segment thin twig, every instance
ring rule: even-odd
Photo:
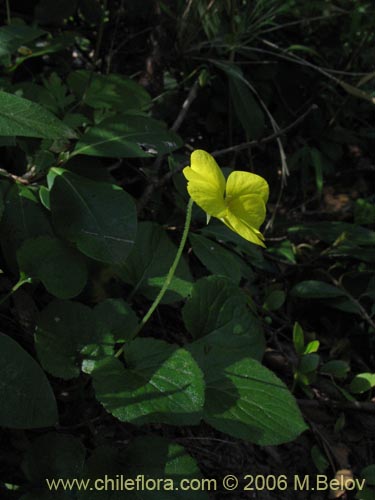
[[[6,7],[7,23],[9,25],[11,25],[11,13],[9,0],[5,0]]]
[[[176,119],[171,128],[172,131],[177,132],[184,120],[191,106],[191,105],[196,98],[198,93],[199,85],[199,80],[197,79],[194,83],[189,92],[187,97],[183,103],[182,107]]]
[[[313,104],[300,116],[293,122],[283,129],[279,129],[281,130],[261,139],[243,143],[220,150],[217,150],[211,153],[212,156],[217,157],[222,155],[239,151],[255,146],[260,146],[264,144],[272,141],[279,138],[301,123],[312,111],[318,109],[318,105]]]
[[[191,106],[198,94],[199,86],[199,79],[197,79],[191,87],[187,97],[183,103],[180,111],[176,119],[171,128],[172,131],[177,132],[183,122],[184,121]],[[159,185],[160,182],[156,176],[155,176],[147,187],[139,200],[137,204],[138,213],[140,214],[143,210],[147,202],[152,194]],[[159,156],[155,162],[154,171],[158,172],[162,160],[162,156]]]
[[[105,19],[108,2],[108,0],[104,0],[103,5],[102,17],[100,22],[96,43],[93,60],[94,66],[96,66],[99,59],[101,47],[104,31]]]

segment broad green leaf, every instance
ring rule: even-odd
[[[199,338],[210,333],[215,330],[224,329],[228,332],[241,333],[247,329],[248,325],[244,326],[239,319],[245,311],[255,326],[258,322],[256,318],[250,311],[247,305],[248,300],[244,292],[228,278],[217,276],[210,276],[199,280],[195,283],[190,297],[183,309],[183,317],[186,328],[194,338]]]
[[[131,307],[121,299],[108,299],[96,305],[94,312],[98,322],[104,323],[116,342],[124,342],[130,340],[134,331],[138,324],[138,319],[135,313]]]
[[[347,362],[340,360],[331,360],[326,363],[321,367],[320,372],[324,374],[328,374],[331,375],[336,378],[342,378],[342,379],[346,378],[350,370],[350,366]]]
[[[310,354],[304,354],[301,358],[298,367],[298,371],[303,374],[308,374],[315,371],[318,367],[320,361],[320,357],[318,354],[312,353]]]
[[[81,477],[85,460],[86,450],[79,439],[68,434],[58,434],[54,432],[50,432],[42,435],[35,439],[27,450],[25,454],[22,468],[28,480],[36,485],[46,487],[46,478],[50,479],[70,479]]]
[[[205,267],[214,274],[228,277],[234,282],[238,284],[241,278],[241,266],[237,256],[217,243],[205,237],[195,234],[190,234],[189,239],[192,245],[193,250],[195,254]]]
[[[0,409],[0,426],[18,429],[29,429],[53,426],[57,423],[58,418],[56,402],[52,389],[44,373],[35,360],[12,339],[6,335],[0,334],[0,398],[1,402]]]
[[[126,113],[132,110],[144,110],[149,108],[151,104],[151,98],[147,91],[140,85],[136,82],[119,74],[111,74],[107,75],[95,74],[87,70],[80,70],[70,73],[68,79],[68,84],[77,97],[83,100],[85,104],[95,109],[107,108],[111,108],[118,112]]]
[[[28,239],[44,235],[48,235],[52,236],[52,230],[47,215],[33,190],[25,186],[18,184],[14,184],[7,192],[5,196],[5,207],[3,217],[0,225],[2,250],[8,265],[13,268],[17,268],[16,253],[24,241]]]
[[[213,347],[210,351],[202,350],[198,344],[192,344],[190,350],[204,373],[206,385],[206,398],[204,410],[204,420],[218,430],[235,437],[247,440],[260,445],[275,445],[294,440],[300,433],[307,429],[294,398],[282,381],[277,378],[271,371],[264,367],[257,361],[248,357],[242,357],[238,360],[238,354],[224,351]]]
[[[204,385],[202,373],[198,366],[188,351],[163,341],[150,338],[137,338],[128,344],[124,352],[125,360],[125,367],[119,359],[109,358],[98,364],[93,373],[94,387],[97,398],[107,411],[123,422],[131,422],[135,424],[153,423],[166,423],[174,425],[191,425],[199,421],[204,401]]]
[[[309,280],[305,281],[302,281],[293,287],[290,293],[292,296],[305,299],[328,299],[340,297],[346,297],[345,292],[335,286],[328,284],[324,282],[313,280]]]
[[[29,239],[25,241],[17,253],[18,261],[20,272],[25,274],[26,276],[40,280],[48,291],[53,295],[59,298],[65,299],[75,297],[82,291],[86,284],[88,276],[87,266],[84,258],[78,252],[64,244],[61,240],[47,236],[42,236],[34,239]]]
[[[64,139],[75,138],[75,133],[65,125],[51,113],[39,105],[31,101],[6,92],[0,91],[0,136],[18,136],[53,139]]]
[[[182,479],[203,478],[195,460],[190,456],[182,446],[158,436],[140,436],[132,440],[124,450],[107,446],[102,446],[94,450],[86,464],[86,477],[96,479],[105,475],[115,478],[117,474],[123,474],[128,478],[136,479],[140,475],[152,479],[169,479],[173,481],[174,487],[167,486],[172,484],[167,482],[159,489],[155,488],[154,490],[143,488],[137,491],[126,491],[126,500],[191,500],[191,491],[180,490],[177,486]],[[81,492],[78,496],[79,500],[122,500],[124,496],[124,491],[112,492],[91,492]],[[194,491],[194,500],[208,500],[207,494],[203,491]]]
[[[50,194],[50,203],[53,223],[57,232],[66,239],[75,243],[80,251],[91,258],[113,265],[123,264],[132,248],[135,240],[137,222],[135,205],[131,197],[120,187],[106,183],[93,181],[62,169],[52,169],[56,175]]]
[[[219,242],[223,241],[235,245],[235,250],[239,253],[243,254],[249,257],[249,261],[253,267],[260,269],[264,271],[274,272],[272,265],[265,259],[263,254],[259,247],[247,241],[220,222],[216,223],[214,221],[210,221],[210,223],[199,232],[205,236],[214,237]]]
[[[81,369],[89,374],[98,361],[107,356],[113,354],[115,341],[112,333],[103,321],[101,314],[97,316],[95,312],[87,306],[77,302],[54,300],[39,314],[35,336],[35,343],[38,357],[44,369],[54,376],[67,380],[79,376]]]
[[[155,298],[163,284],[177,252],[177,248],[168,237],[166,233],[158,224],[146,221],[139,224],[137,235],[136,243],[126,261],[119,271],[120,277],[127,283],[133,286],[132,295],[138,293],[142,294],[151,300]],[[182,257],[178,266],[173,280],[163,300],[164,303],[172,302],[185,297],[190,292],[192,278],[188,266]]]
[[[269,311],[274,311],[280,309],[284,303],[286,298],[286,295],[284,291],[280,290],[272,290],[267,296],[264,303],[264,308]]]
[[[245,357],[250,357],[261,360],[265,347],[265,342],[261,325],[256,316],[250,312],[245,294],[227,278],[216,276],[201,279],[195,283],[191,295],[183,309],[183,319],[186,327],[192,337],[200,341],[193,344],[204,350],[209,350],[215,347],[222,352],[231,353],[238,359]]]
[[[356,375],[350,384],[350,391],[354,394],[358,394],[366,392],[372,389],[375,385],[375,373],[361,373]]]
[[[17,51],[20,46],[25,45],[29,42],[38,38],[46,33],[46,32],[38,28],[28,26],[24,25],[10,25],[6,26],[2,26],[0,29],[0,58],[5,56],[10,55]]]
[[[72,155],[82,155],[112,157],[123,157],[127,158],[140,157],[151,157],[156,155],[160,155],[172,152],[182,146],[182,142],[178,135],[173,132],[168,130],[162,122],[144,116],[128,114],[114,117],[105,120],[98,125],[91,128],[80,138]]]

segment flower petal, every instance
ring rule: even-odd
[[[250,226],[236,216],[228,210],[227,216],[221,219],[231,230],[235,232],[248,241],[255,244],[260,246],[265,247],[263,240],[264,238],[262,234],[256,229]]]
[[[220,218],[226,213],[226,205],[224,200],[225,184],[225,177],[212,156],[202,150],[195,150],[191,156],[191,166],[184,168],[183,173],[188,182],[187,189],[192,199],[208,214]]]
[[[267,203],[269,192],[269,186],[265,179],[255,174],[247,172],[235,171],[229,175],[226,186],[226,196],[230,199],[245,195],[252,194],[260,196],[265,204]]]
[[[227,199],[227,204],[228,208],[236,217],[240,219],[249,226],[253,227],[254,229],[258,230],[261,225],[264,221],[266,213],[266,208],[262,197],[258,195],[252,194],[249,194],[241,196],[228,200]]]

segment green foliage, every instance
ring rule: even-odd
[[[0,389],[0,394],[2,403],[0,413],[0,426],[18,429],[30,429],[52,426],[56,424],[58,420],[56,401],[51,387],[43,371],[34,359],[13,340],[8,336],[0,333],[0,370],[2,383]]]
[[[189,352],[174,345],[160,340],[138,338],[127,344],[125,352],[126,369],[119,360],[111,358],[105,360],[96,367],[93,374],[94,386],[97,398],[107,410],[122,421],[140,424],[151,422],[179,425],[198,423],[204,400],[204,385],[201,371]]]
[[[66,299],[74,297],[80,294],[85,286],[88,278],[87,264],[80,254],[67,246],[59,239],[48,236],[43,236],[33,239],[27,239],[22,245],[17,253],[17,257],[21,276],[23,275],[42,282],[49,293],[59,298]],[[60,267],[56,269],[56,261],[60,262]]]
[[[137,224],[134,202],[131,197],[118,186],[89,180],[65,170],[52,168],[52,172],[55,176],[50,187],[50,205],[53,224],[56,231],[69,241],[74,242],[82,253],[96,260],[114,265],[123,263],[134,244]]]
[[[41,106],[15,95],[0,91],[0,136],[20,136],[53,139],[68,139],[76,137],[74,132]]]

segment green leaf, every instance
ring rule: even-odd
[[[256,139],[260,137],[264,129],[265,121],[264,114],[259,104],[246,84],[241,79],[228,75],[229,79],[229,87],[230,95],[237,117],[241,124],[249,139]]]
[[[56,402],[52,389],[44,373],[34,359],[12,339],[6,335],[0,334],[0,398],[1,402],[0,411],[0,426],[18,429],[29,429],[53,426],[57,423],[58,418]]]
[[[286,295],[284,291],[280,290],[273,290],[268,294],[266,298],[263,306],[266,310],[270,311],[274,311],[280,309],[284,303],[286,298]]]
[[[251,86],[244,76],[241,68],[234,64],[216,60],[212,60],[211,62],[225,72],[228,78],[231,99],[237,116],[249,138],[259,138],[263,131],[265,122],[264,113],[258,102],[255,98]]]
[[[186,327],[190,334],[195,338],[200,338],[210,333],[215,330],[223,329],[228,332],[241,333],[248,328],[248,325],[242,325],[238,318],[242,316],[245,310],[252,323],[256,324],[257,320],[248,308],[247,304],[248,300],[243,291],[229,279],[225,277],[215,276],[210,276],[199,280],[195,283],[190,297],[183,309],[183,319]]]
[[[133,287],[132,295],[138,293],[142,294],[151,300],[155,298],[163,284],[177,252],[177,247],[171,242],[166,233],[158,224],[146,221],[139,224],[136,242],[128,258],[119,271],[119,274],[122,279]],[[176,272],[169,289],[163,299],[164,304],[185,298],[190,291],[192,278],[188,267],[183,257],[179,263]]]
[[[131,197],[120,187],[106,183],[98,182],[87,179],[62,169],[52,169],[56,175],[50,194],[50,201],[53,225],[58,233],[68,240],[74,242],[82,253],[92,258],[109,264],[116,265],[124,263],[134,243],[137,223],[135,205]]]
[[[81,369],[87,373],[91,372],[98,361],[114,352],[115,340],[111,331],[106,325],[100,312],[97,314],[87,306],[77,302],[54,300],[39,314],[35,336],[35,343],[38,357],[44,369],[54,376],[67,380],[76,377],[80,374]]]
[[[251,313],[247,304],[247,296],[227,278],[216,276],[200,279],[195,283],[191,295],[183,309],[183,319],[186,327],[192,337],[201,341],[191,344],[206,351],[215,347],[223,352],[236,354],[237,358],[246,356],[261,360],[265,347],[265,342],[261,325],[257,317]]]
[[[60,121],[51,113],[39,105],[31,101],[6,92],[0,91],[0,136],[18,136],[53,139],[68,139],[76,137],[74,132]]]
[[[31,278],[39,279],[50,293],[59,298],[66,299],[74,297],[81,293],[86,284],[88,276],[87,266],[85,260],[79,253],[65,245],[61,240],[47,236],[43,236],[33,239],[29,239],[25,241],[17,253],[20,272]]]
[[[301,325],[297,322],[294,323],[293,332],[293,343],[297,354],[301,355],[303,354],[305,349],[304,344],[304,333]]]
[[[151,98],[147,91],[140,85],[136,82],[121,75],[112,73],[108,75],[94,74],[90,71],[86,70],[80,70],[70,73],[68,79],[68,84],[79,99],[82,99],[85,104],[95,109],[111,108],[117,112],[126,113],[132,110],[144,110],[149,108],[151,104]]]
[[[266,253],[277,256],[280,259],[296,265],[295,251],[294,247],[290,240],[286,240],[281,242],[275,246],[266,249]]]
[[[314,341],[310,341],[305,348],[304,353],[305,354],[310,354],[318,351],[320,344],[321,343],[317,340],[312,340]]]
[[[50,479],[68,479],[79,478],[82,473],[85,460],[86,450],[79,439],[67,434],[59,434],[52,432],[41,435],[36,438],[27,450],[25,454],[22,468],[27,478],[36,485],[46,487],[46,478]]]
[[[318,354],[312,353],[310,354],[305,354],[301,357],[298,368],[298,371],[303,374],[309,374],[315,371],[318,367],[320,361],[320,357]]]
[[[238,284],[241,278],[241,266],[237,256],[219,244],[205,237],[195,234],[190,234],[189,239],[192,245],[193,250],[195,254],[202,263],[211,273],[229,277],[234,282]]]
[[[326,283],[321,281],[311,280],[305,280],[307,281],[302,281],[293,287],[290,293],[292,296],[305,299],[327,299],[341,297],[346,297],[346,294],[342,290],[335,286]]]
[[[17,269],[16,252],[25,240],[44,235],[52,235],[52,230],[46,212],[45,212],[33,190],[25,186],[14,184],[7,192],[5,198],[5,207],[3,216],[0,227],[1,235],[1,247],[6,260],[9,266]]]
[[[87,461],[86,470],[86,476],[95,479],[106,475],[115,478],[117,474],[124,474],[128,478],[136,479],[139,475],[152,479],[173,479],[174,487],[168,487],[168,483],[164,483],[160,489],[149,490],[145,488],[134,491],[126,491],[126,500],[191,500],[191,491],[184,491],[176,486],[184,479],[203,478],[195,460],[190,456],[182,446],[158,436],[141,436],[132,440],[125,450],[107,446],[102,446],[96,449]],[[124,498],[124,492],[106,492],[102,491],[98,492],[79,492],[78,500],[120,500]],[[203,491],[194,491],[194,500],[208,500],[207,494]]]
[[[136,158],[139,157],[151,157],[172,152],[182,146],[182,141],[177,134],[168,130],[162,122],[144,116],[128,114],[109,118],[103,121],[98,125],[91,128],[80,138],[72,155],[80,155],[82,154],[92,156]]]
[[[209,352],[202,350],[199,346],[192,344],[190,350],[204,373],[206,385],[206,400],[204,410],[204,420],[218,430],[235,437],[247,440],[260,445],[275,445],[293,440],[307,428],[302,417],[294,398],[287,388],[271,371],[264,367],[257,361],[244,355],[239,360],[237,352],[233,354],[213,347]]]
[[[174,425],[191,425],[199,421],[204,401],[204,385],[202,373],[189,352],[175,345],[169,344],[163,341],[150,338],[137,338],[127,345],[125,352],[125,367],[118,359],[109,358],[100,363],[93,372],[95,395],[107,411],[122,421],[138,424],[151,423],[166,423]]]
[[[40,47],[35,43],[32,44],[30,52],[27,52],[26,55],[18,57],[13,65],[10,69],[11,71],[15,71],[21,64],[29,59],[34,58],[40,57],[55,53],[61,51],[65,51],[69,48],[74,46],[76,39],[73,33],[65,32],[45,40],[43,40],[43,45],[44,46]]]
[[[361,373],[356,375],[350,384],[350,391],[354,394],[360,394],[368,391],[375,387],[375,373]]]
[[[328,374],[331,375],[336,378],[345,379],[347,376],[350,370],[350,366],[347,362],[340,360],[331,360],[326,363],[321,367],[320,372],[324,374]]]
[[[46,32],[38,28],[28,26],[24,25],[10,25],[6,26],[2,26],[0,29],[0,58],[5,56],[10,55],[17,51],[18,47],[25,45],[29,42],[38,38],[46,33]]]
[[[138,319],[135,313],[128,304],[121,299],[108,299],[96,305],[94,312],[98,322],[104,323],[116,342],[124,342],[130,340],[138,324]]]

